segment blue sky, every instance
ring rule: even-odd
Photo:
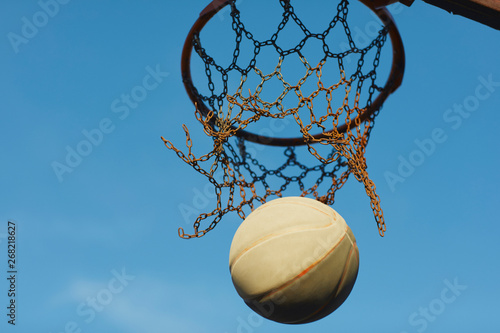
[[[390,96],[376,122],[367,150],[368,169],[381,198],[388,230],[385,238],[379,238],[364,187],[352,177],[338,194],[334,207],[353,229],[360,251],[360,270],[356,284],[348,300],[330,316],[312,324],[293,326],[279,324],[259,318],[240,300],[231,282],[228,266],[229,247],[240,220],[231,215],[204,238],[186,241],[176,236],[179,225],[190,230],[192,221],[182,216],[182,207],[207,210],[204,180],[162,145],[162,134],[182,148],[185,140],[181,125],[186,123],[199,143],[204,139],[181,81],[180,59],[184,38],[207,1],[61,1],[48,17],[38,13],[43,9],[37,1],[4,1],[0,13],[1,100],[0,145],[1,166],[0,181],[1,332],[10,332],[192,332],[408,332],[495,332],[500,326],[496,319],[500,289],[498,285],[498,225],[500,155],[495,125],[500,122],[500,36],[498,31],[416,1],[412,7],[391,6],[405,45],[407,65],[402,87]],[[7,324],[6,237],[8,220],[17,222],[17,327]],[[130,93],[143,94],[136,104],[125,99]],[[22,27],[33,20],[41,20],[35,31]],[[12,42],[12,33],[29,36],[21,42]],[[240,4],[256,15],[261,12],[244,1]],[[220,23],[229,22],[228,13],[215,17]],[[431,140],[435,143],[426,153],[421,146]],[[79,149],[87,156],[67,157]],[[53,171],[58,163],[66,165],[62,172]],[[417,165],[401,166],[413,158]],[[310,18],[317,10],[304,13]]]

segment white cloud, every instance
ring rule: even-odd
[[[96,312],[95,320],[104,323],[125,333],[146,332],[150,333],[163,332],[190,333],[195,332],[200,333],[209,332],[201,324],[197,324],[198,320],[192,320],[200,313],[206,313],[211,308],[210,304],[194,292],[190,291],[191,287],[187,285],[173,285],[166,281],[150,278],[147,273],[141,273],[124,288],[123,292],[116,294],[112,301],[100,312]],[[74,306],[75,312],[79,304],[86,301],[90,297],[95,297],[98,292],[107,286],[109,279],[113,277],[111,273],[99,280],[80,278],[74,280],[49,300],[48,306],[54,309],[63,307]],[[92,322],[86,324],[81,317],[80,323],[91,331]],[[66,318],[72,320],[76,318]]]
[[[200,333],[207,332],[204,327],[193,322],[193,318],[201,311],[206,311],[210,305],[203,301],[203,298],[190,291],[190,286],[176,286],[162,280],[149,278],[145,275],[138,275],[136,279],[129,289],[125,292],[126,296],[110,305],[107,319],[113,322],[113,326],[119,327],[125,332],[131,332],[165,333],[163,332],[190,333],[195,332]]]

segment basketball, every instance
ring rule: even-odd
[[[229,258],[230,272],[235,289],[249,307],[264,317],[277,322],[291,324],[301,324],[315,321],[328,315],[338,308],[350,294],[357,276],[359,264],[359,254],[354,235],[342,217],[330,207],[318,201],[302,197],[286,197],[273,200],[254,210],[242,223],[236,232],[232,241]]]

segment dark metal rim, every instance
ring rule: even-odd
[[[402,83],[405,65],[405,56],[402,40],[393,18],[389,11],[384,7],[376,9],[370,4],[369,0],[359,0],[372,10],[388,28],[389,38],[390,36],[393,52],[393,61],[390,73],[385,85],[382,90],[367,110],[349,122],[338,126],[337,131],[341,133],[346,132],[348,128],[354,127],[357,121],[363,122],[379,109],[390,94],[394,92]],[[182,53],[181,68],[182,78],[187,92],[191,100],[204,115],[208,114],[209,109],[199,97],[194,93],[193,89],[194,85],[192,81],[190,64],[193,47],[192,42],[194,35],[200,32],[209,20],[218,12],[233,0],[214,0],[201,12],[199,17],[190,30],[184,44]],[[276,138],[259,135],[243,130],[238,130],[236,135],[252,142],[274,146],[297,146],[306,144],[303,137],[291,138]],[[322,132],[313,136],[316,140],[326,137]],[[326,133],[334,132],[332,130]]]

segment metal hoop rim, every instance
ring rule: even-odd
[[[403,42],[394,20],[390,13],[385,7],[375,8],[370,2],[370,0],[359,0],[374,12],[387,27],[393,50],[393,60],[389,76],[382,90],[366,111],[351,120],[337,127],[338,133],[344,133],[358,122],[360,123],[365,121],[381,107],[389,95],[396,91],[402,82],[405,66],[405,56]],[[191,75],[191,56],[193,48],[192,42],[194,35],[199,33],[210,19],[233,0],[213,0],[202,12],[190,30],[187,36],[183,47],[181,61],[181,67],[182,79],[186,90],[189,97],[193,103],[203,115],[208,114],[210,110],[200,98],[194,92],[194,86]],[[235,134],[251,142],[267,145],[276,146],[296,146],[308,144],[303,137],[289,138],[278,138],[259,135],[240,129]],[[316,140],[327,137],[323,132],[313,136]],[[333,129],[326,133],[333,133]]]

